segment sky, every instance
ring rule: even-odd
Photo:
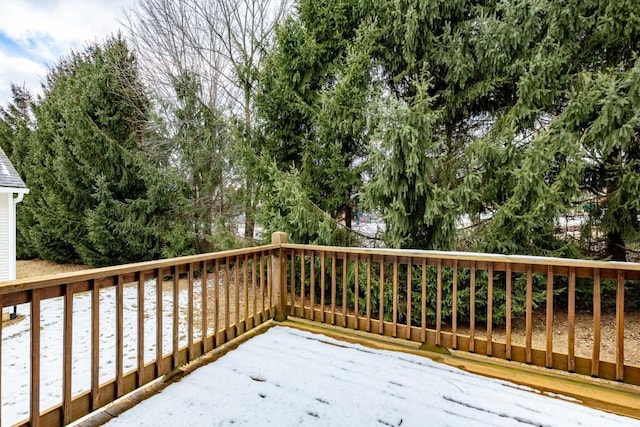
[[[135,0],[0,0],[0,106],[5,106],[10,99],[10,82],[27,87],[32,93],[40,93],[40,83],[46,75],[48,66],[55,64],[59,58],[74,49],[80,49],[89,42],[105,39],[108,35],[124,29],[119,22],[124,20],[123,8],[130,6]]]

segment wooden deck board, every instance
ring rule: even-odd
[[[585,406],[612,413],[640,419],[640,415],[637,409],[640,405],[640,387],[568,373],[488,357],[434,346],[426,346],[400,338],[395,338],[313,322],[295,318],[290,318],[283,322],[270,321],[246,333],[159,380],[152,383],[130,395],[96,412],[77,425],[84,427],[93,427],[101,425],[130,408],[137,403],[158,393],[168,385],[188,374],[196,372],[198,368],[213,362],[243,343],[277,325],[285,326],[313,333],[322,334],[338,340],[383,350],[398,351],[429,358],[434,361],[472,373],[484,376],[508,381],[535,389],[547,394],[554,393],[575,399]]]
[[[324,334],[333,338],[374,348],[395,351],[405,352],[426,357],[438,362],[480,375],[512,382],[544,392],[556,393],[576,399],[586,406],[612,413],[640,419],[640,387],[546,368],[469,353],[464,351],[448,350],[443,347],[426,350],[420,348],[422,344],[380,335],[334,327],[305,320],[289,318],[283,325],[311,332]]]

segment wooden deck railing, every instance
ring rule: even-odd
[[[280,245],[269,245],[260,247],[91,270],[36,279],[7,282],[0,285],[0,307],[19,306],[19,311],[27,315],[21,321],[30,323],[30,370],[22,374],[30,377],[29,419],[13,420],[3,414],[0,405],[0,425],[37,426],[58,426],[67,424],[99,408],[190,361],[269,319],[283,316],[281,306],[275,303],[281,276]],[[43,371],[42,304],[60,300],[62,313],[61,395],[61,401],[51,407],[41,408],[41,389],[54,373]],[[83,328],[82,320],[90,323],[87,340],[90,372],[80,373],[89,378],[90,388],[78,393],[72,382],[75,354],[74,330]],[[105,304],[105,299],[114,298],[115,321],[111,325],[102,320],[101,305]],[[105,339],[115,366],[114,376],[104,381],[104,361]],[[81,302],[89,307],[89,319],[77,319],[74,310]],[[131,300],[126,313],[132,318],[125,319],[125,293]],[[2,359],[2,339],[0,339],[0,363]],[[0,386],[3,380],[0,368]]]
[[[289,315],[316,321],[484,355],[640,385],[640,360],[625,360],[625,348],[640,345],[640,331],[625,331],[625,297],[637,301],[640,296],[640,264],[464,253],[348,248],[287,244],[284,233],[275,233],[271,245],[224,252],[91,270],[30,280],[26,279],[0,284],[0,307],[19,305],[30,325],[29,416],[23,420],[9,420],[0,413],[0,425],[37,426],[61,426],[78,419],[270,319],[283,320]],[[60,402],[41,408],[41,386],[53,373],[41,369],[43,354],[43,304],[58,301],[62,324]],[[78,348],[73,335],[88,325],[86,365],[87,389],[79,391],[75,381]],[[602,343],[605,316],[614,318],[615,347],[606,355]],[[576,314],[583,320],[587,311],[590,321],[587,347],[576,344]],[[104,351],[107,346],[112,355],[113,374],[105,378]],[[88,311],[88,321],[76,312],[82,303]],[[0,338],[0,367],[4,348]],[[558,319],[566,314],[566,326]],[[4,386],[0,368],[0,392]],[[558,346],[559,336],[565,344]]]
[[[640,330],[628,331],[625,339],[625,297],[640,298],[640,264],[534,257],[444,252],[348,248],[284,244],[287,263],[287,314],[306,319],[530,364],[640,385],[640,360],[625,360],[625,349],[640,347]],[[616,335],[614,348],[605,356],[601,351],[604,314],[616,320],[611,332]],[[589,325],[579,324],[581,333],[588,326],[588,333],[576,344],[576,314],[590,319]],[[575,286],[579,279],[582,293],[578,294]],[[567,341],[563,348],[553,341]],[[583,295],[587,288],[593,295]],[[495,311],[499,301],[501,312]],[[497,329],[495,321],[502,323]],[[576,305],[578,295],[580,306]]]

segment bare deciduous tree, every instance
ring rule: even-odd
[[[231,128],[228,133],[225,150],[207,153],[212,156],[226,155],[219,197],[203,196],[220,207],[216,211],[221,213],[223,205],[229,206],[226,188],[240,194],[241,207],[230,216],[243,211],[245,215],[245,237],[252,238],[254,233],[254,215],[258,190],[256,182],[248,177],[243,162],[237,162],[239,149],[256,149],[253,141],[254,129],[253,98],[259,68],[273,37],[276,24],[286,14],[287,0],[142,0],[127,11],[125,23],[138,58],[143,79],[159,102],[159,113],[167,120],[169,134],[176,135],[183,119],[176,117],[175,111],[183,109],[185,101],[177,94],[176,85],[188,76],[197,82],[197,101],[202,108],[220,112]],[[183,169],[188,168],[177,149],[176,164]],[[194,171],[182,170],[188,178]]]

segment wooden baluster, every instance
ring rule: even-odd
[[[242,332],[240,326],[240,270],[239,272],[241,262],[239,254],[235,258],[234,266],[233,271],[234,269],[234,304],[235,310],[234,316],[235,328],[234,337],[239,336]]]
[[[306,319],[305,312],[305,302],[306,294],[305,296],[306,268],[306,258],[305,251],[306,250],[302,249],[301,256],[301,308],[302,306],[301,317]]]
[[[31,388],[30,405],[30,426],[37,427],[40,425],[40,350],[41,314],[40,293],[40,289],[34,289],[31,292],[31,336],[30,344],[31,350],[31,360],[30,383]]]
[[[311,251],[310,268],[310,300],[311,318],[312,322],[316,320],[315,311],[315,261],[316,257],[315,255],[315,251]]]
[[[421,287],[421,342],[425,343],[427,341],[426,334],[426,316],[427,308],[426,304],[427,300],[427,265],[426,258],[422,258],[421,269],[422,280]]]
[[[226,256],[225,260],[224,281],[224,294],[225,316],[224,322],[225,328],[225,341],[231,339],[230,331],[231,327],[230,322],[230,279],[229,266],[230,258]]]
[[[475,313],[476,273],[475,261],[472,261],[470,271],[470,327],[469,352],[475,352]]]
[[[366,331],[371,333],[371,276],[372,258],[370,254],[367,259],[367,279],[366,302]]]
[[[336,324],[335,318],[336,312],[336,301],[337,287],[336,282],[337,284],[336,269],[336,259],[335,252],[333,252],[331,257],[332,261],[331,280],[331,324],[334,325]]]
[[[348,256],[347,252],[342,254],[344,255],[343,262],[343,272],[342,295],[342,309],[343,319],[342,326],[345,327],[347,326],[347,276]]]
[[[486,353],[488,357],[493,355],[492,346],[493,342],[492,338],[493,306],[493,291],[494,271],[494,267],[492,262],[488,262],[488,273],[487,296],[487,349]]]
[[[326,274],[325,275],[326,265],[326,253],[322,250],[321,257],[321,291],[320,302],[321,316],[320,321],[325,324],[325,288],[326,282],[325,278]]]
[[[260,293],[261,299],[260,297],[261,303],[260,301],[261,307],[261,322],[264,322],[266,320],[264,314],[265,310],[264,297],[265,299],[264,288],[265,279],[264,272],[264,254],[261,254],[260,259]]]
[[[270,260],[270,253],[266,261],[267,266],[267,288],[268,298],[269,314],[269,318],[272,318],[274,316],[273,307],[273,299],[272,295],[273,291],[272,267],[273,269],[272,263]]]
[[[173,286],[172,291],[173,295],[172,314],[172,349],[173,357],[172,368],[175,368],[179,366],[179,292],[179,274],[178,265],[173,265]]]
[[[505,291],[506,295],[505,310],[506,310],[505,317],[506,315],[505,336],[505,347],[506,353],[505,357],[508,361],[512,359],[511,344],[511,317],[512,309],[511,311],[512,295],[512,267],[510,263],[507,263],[506,270],[506,287]]]
[[[354,301],[355,323],[355,330],[360,328],[359,320],[360,316],[359,307],[359,254],[355,253],[354,270]]]
[[[600,374],[600,341],[601,337],[600,326],[600,268],[594,268],[593,271],[593,352],[591,356],[591,376],[596,377]]]
[[[159,267],[155,269],[156,281],[156,358],[155,362],[156,366],[156,377],[159,377],[164,374],[162,369],[163,349],[163,280],[162,271]]]
[[[138,304],[137,317],[138,315],[137,324],[137,386],[140,387],[145,384],[144,369],[144,329],[145,307],[144,301],[145,297],[145,277],[143,272],[139,272],[138,277],[137,294]]]
[[[295,290],[295,286],[296,280],[295,281],[296,272],[295,263],[296,265],[296,260],[295,249],[292,253],[291,258],[291,300],[290,315],[293,316],[295,315],[296,294]]]
[[[379,331],[378,329],[379,334],[383,334],[384,330],[384,324],[383,326],[384,318],[384,256],[382,254],[380,264],[380,271],[379,294]]]
[[[547,269],[546,310],[546,368],[553,368],[553,316],[554,304],[553,300],[554,296],[554,281],[553,266],[549,265]]]
[[[69,424],[72,420],[71,400],[72,380],[72,360],[73,350],[72,346],[73,338],[73,287],[69,284],[64,284],[64,318],[63,341],[63,403],[62,407],[63,411],[63,424]]]
[[[526,305],[525,309],[526,313],[525,318],[525,359],[526,363],[532,363],[532,267],[529,263],[526,268]]]
[[[257,304],[257,295],[258,291],[257,284],[257,271],[256,258],[256,254],[253,254],[251,262],[251,278],[252,278],[253,308],[252,314],[253,318],[252,327],[256,327],[258,323]]]
[[[458,260],[453,260],[452,286],[452,348],[457,350],[457,304],[458,296],[457,292],[458,278]]]
[[[593,328],[594,330],[593,334],[594,338],[593,345],[591,369],[591,375],[595,377],[599,376],[600,347],[601,343],[601,284],[600,269],[594,269],[593,274]]]
[[[398,307],[398,301],[399,297],[398,286],[398,262],[397,257],[394,259],[393,268],[392,288],[393,296],[392,319],[393,330],[392,328],[392,335],[394,338],[397,337],[397,329]]]
[[[435,342],[437,346],[441,345],[442,314],[442,260],[438,258],[436,270],[437,268],[436,293],[436,337]]]
[[[249,264],[248,254],[245,254],[243,265],[243,274],[244,272],[243,281],[243,288],[244,314],[243,312],[244,318],[244,324],[243,331],[246,331],[248,329],[249,311],[249,277],[248,262]]]
[[[615,379],[618,381],[624,381],[624,299],[625,295],[624,294],[625,279],[623,270],[618,270],[617,275],[616,307],[616,372]]]
[[[90,282],[92,292],[91,299],[91,372],[91,410],[94,411],[98,409],[100,405],[99,396],[99,374],[100,360],[99,362],[100,348],[100,287],[97,281],[92,279]]]
[[[216,347],[220,344],[219,340],[220,324],[220,315],[219,311],[220,306],[219,301],[220,291],[219,274],[220,266],[219,259],[215,258],[214,275],[213,281],[214,287],[214,314],[215,312],[214,321],[214,346]],[[264,311],[264,304],[263,306],[263,313]]]
[[[201,264],[201,343],[202,353],[206,353],[209,351],[209,347],[207,343],[208,329],[208,279],[207,262],[205,259]]]
[[[287,278],[286,273],[287,263],[286,252],[284,248],[280,247],[277,251],[273,251],[277,254],[272,258],[274,282],[274,287],[276,310],[275,319],[278,321],[286,320],[287,316],[286,312],[287,298]],[[281,232],[272,234],[272,243],[286,243],[287,235]]]
[[[575,267],[570,267],[569,273],[568,316],[568,372],[575,372],[575,299],[576,277]]]
[[[412,301],[412,258],[409,258],[407,266],[407,309],[406,320],[407,330],[405,338],[409,340],[411,339]]]
[[[193,272],[192,263],[189,263],[188,268],[188,274],[187,317],[187,360],[189,361],[194,358],[193,351],[193,332],[194,310],[194,304],[193,295],[194,291],[193,276]]]
[[[123,296],[124,286],[122,274],[117,276],[116,293],[116,397],[121,397],[124,393],[123,375],[124,353],[124,306]]]

